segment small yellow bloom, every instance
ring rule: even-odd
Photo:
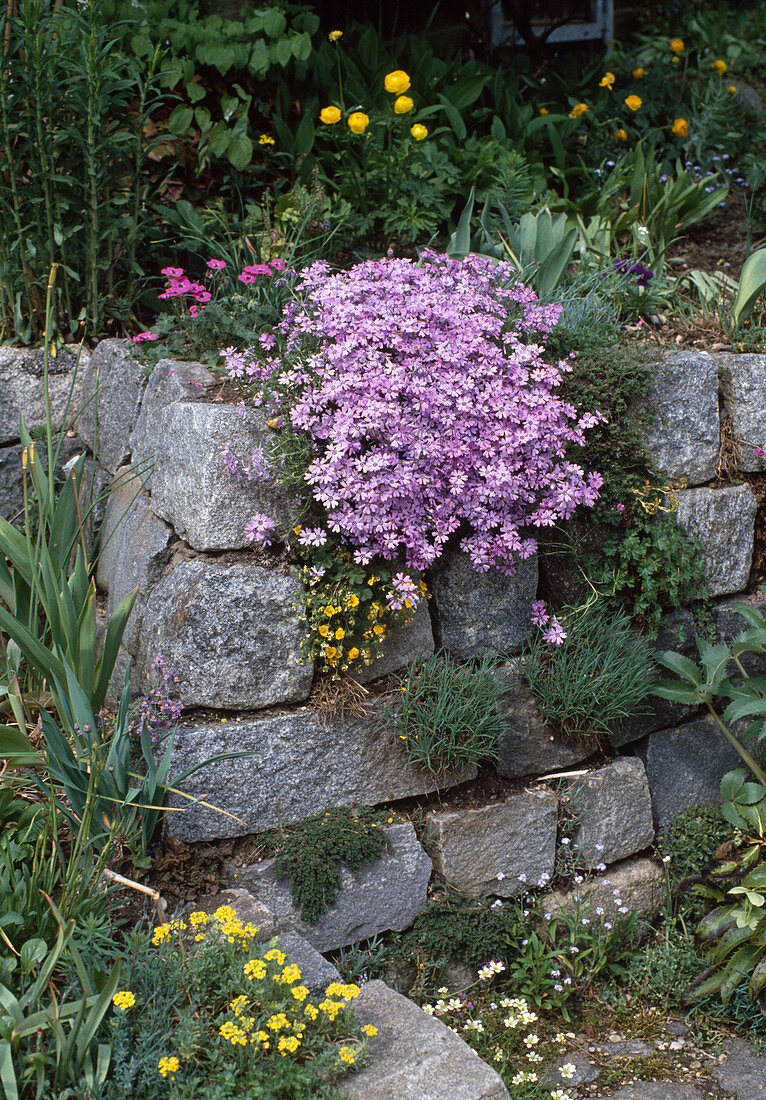
[[[672,128],[673,134],[677,137],[684,138],[688,136],[688,122],[682,118],[675,118]]]
[[[291,993],[294,998],[300,1002],[304,1001],[310,992],[307,987],[303,985],[298,985],[291,988]]]
[[[602,78],[599,83],[599,87],[606,87],[611,90],[615,82],[615,75],[611,72],[607,71]]]
[[[351,593],[346,600],[347,607],[351,609],[356,608],[359,604],[359,597],[355,593]]]
[[[322,109],[320,112],[320,118],[321,122],[327,125],[333,125],[339,122],[341,118],[341,111],[335,106],[331,105]]]
[[[203,911],[195,911],[190,914],[189,920],[192,926],[205,925],[209,919],[209,915]]]
[[[569,117],[572,119],[576,119],[590,110],[586,103],[582,102],[575,105],[569,113]]]
[[[646,70],[640,66],[633,70],[632,74],[633,78],[637,80],[642,79],[646,74]]]
[[[728,67],[725,61],[721,59],[718,59],[713,62],[712,67],[718,75],[724,75],[728,71]]]
[[[341,1061],[350,1065],[353,1065],[355,1061],[355,1054],[352,1048],[344,1046],[339,1049],[338,1055]]]
[[[411,82],[407,73],[401,70],[397,70],[387,74],[384,80],[385,89],[390,93],[399,95],[409,89]]]
[[[335,640],[342,640],[345,636],[345,630],[340,626],[335,632]]]
[[[329,646],[325,651],[325,656],[329,661],[333,661],[338,657],[339,653],[338,649],[333,646]]]
[[[377,1034],[378,1029],[374,1026],[370,1024],[366,1024],[361,1027],[362,1032],[366,1034],[367,1036],[372,1037]]]
[[[735,95],[737,90],[736,86],[730,85],[727,89],[727,94],[731,96]]]
[[[323,637],[327,636],[329,632],[329,624],[324,623],[318,626],[318,633]]]
[[[614,132],[614,136],[616,140],[621,141],[626,141],[628,136],[627,131],[623,128],[619,128]]]
[[[116,1008],[125,1011],[135,1005],[135,996],[130,990],[123,990],[118,992],[113,996],[112,1001]]]
[[[342,37],[343,33],[341,30],[334,30],[328,33],[328,38],[331,43],[337,42]]]
[[[331,603],[323,609],[326,616],[330,617],[337,613],[335,608]]]
[[[312,1020],[316,1020],[319,1014],[319,1010],[313,1004],[309,1003],[304,1006],[304,1014]]]
[[[279,1039],[278,1046],[279,1053],[284,1056],[287,1052],[294,1053],[300,1045],[300,1042],[297,1037],[293,1036],[289,1037],[284,1036]]]
[[[676,56],[672,58],[671,57],[671,61],[674,65],[678,65],[680,62],[680,58]]]
[[[271,136],[265,133],[262,133],[259,138],[259,145],[275,145],[275,139]]]
[[[363,134],[369,124],[369,117],[364,112],[358,111],[351,114],[348,119],[348,125],[352,132],[358,135]]]
[[[385,629],[381,624],[375,624],[373,628],[374,634],[378,636],[384,635]]]
[[[410,132],[412,137],[417,141],[423,141],[428,135],[428,130],[423,124],[414,124],[411,128]]]
[[[174,1056],[170,1057],[161,1057],[158,1064],[158,1069],[161,1076],[164,1077],[177,1073],[180,1067],[179,1059]]]
[[[261,980],[267,975],[267,968],[263,960],[259,959],[254,959],[246,963],[244,969],[245,976],[250,980]]]
[[[637,111],[642,105],[642,100],[639,96],[632,94],[625,99],[625,104],[633,111]]]
[[[397,114],[404,114],[410,112],[414,106],[414,101],[409,96],[401,95],[394,101],[394,112]]]
[[[548,109],[542,106],[539,110],[539,114],[542,116],[548,115],[550,113]]]
[[[353,646],[348,652],[347,656],[350,661],[356,660],[359,656],[359,649]]]
[[[684,52],[685,48],[683,40],[679,39],[675,39],[670,42],[670,48],[672,52],[676,54],[680,54]]]
[[[268,962],[271,961],[276,962],[278,966],[283,966],[285,961],[285,954],[280,950],[272,947],[264,956],[264,960]]]

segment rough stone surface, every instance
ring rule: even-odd
[[[329,951],[361,941],[388,930],[400,931],[409,926],[426,905],[432,863],[418,841],[412,824],[397,824],[386,829],[392,850],[361,869],[357,878],[346,867],[340,867],[341,885],[334,905],[323,913],[315,924],[307,924],[293,905],[290,880],[276,878],[273,859],[238,869],[236,882],[250,891],[279,921],[281,929],[294,929],[319,951]]]
[[[24,418],[27,430],[46,424],[44,384],[44,354],[42,348],[0,348],[0,445],[18,441],[20,415]],[[49,387],[53,427],[57,430],[64,426],[64,415],[76,366],[72,398],[67,419],[70,426],[82,404],[84,380],[91,354],[85,349],[80,349],[78,365],[76,352],[63,347],[55,359],[49,359]]]
[[[639,711],[615,728],[611,737],[612,744],[619,748],[657,730],[671,728],[695,714],[696,708],[656,697],[650,694],[642,701]],[[662,625],[651,644],[655,652],[662,652],[670,649],[693,658],[697,658],[696,629],[693,614],[684,610],[675,615],[669,622]],[[660,665],[656,665],[651,675],[652,681],[668,678],[672,675]]]
[[[552,876],[554,861],[558,805],[556,797],[548,791],[533,791],[511,796],[506,801],[474,809],[429,813],[427,818],[433,837],[434,868],[456,889],[474,896],[494,894],[510,898],[524,891],[526,883],[535,884],[544,876]]]
[[[719,381],[724,401],[725,412],[731,416],[733,433],[738,441],[736,464],[737,469],[749,472],[763,471],[766,467],[763,459],[755,454],[754,447],[762,447],[766,437],[766,356],[753,354],[721,354],[716,357]]]
[[[90,357],[84,376],[83,399],[86,405],[77,421],[77,432],[97,456],[100,461],[112,474],[130,459],[130,437],[138,416],[146,379],[143,365],[133,356],[127,344],[122,340],[108,339],[100,342]]]
[[[403,625],[387,636],[380,654],[369,666],[353,674],[358,683],[367,684],[375,679],[404,668],[418,658],[432,655],[435,647],[428,607],[424,601],[416,609],[411,622]]]
[[[531,631],[530,619],[532,604],[536,597],[538,574],[537,557],[519,561],[515,577],[506,577],[495,571],[477,573],[465,553],[453,552],[445,555],[433,573],[432,592],[436,622],[436,642],[461,659],[471,659],[490,652],[512,653],[517,651]]]
[[[150,590],[159,579],[169,559],[169,545],[174,536],[171,528],[153,515],[147,495],[140,492],[141,480],[133,477],[129,467],[119,471],[110,493],[101,532],[101,547],[97,569],[97,582],[108,591],[106,610],[110,617],[123,598],[137,587],[139,591],[123,637],[123,645],[129,653],[135,655],[140,627]]]
[[[141,404],[140,412],[130,438],[131,455],[133,464],[153,461],[162,433],[162,415],[167,406],[180,402],[202,401],[216,382],[214,375],[202,364],[171,359],[163,359],[157,363],[148,380]]]
[[[690,806],[701,805],[716,805],[720,803],[720,781],[726,772],[741,765],[740,757],[718,728],[712,717],[707,716],[671,729],[654,733],[637,745],[637,751],[644,761],[650,789],[655,823],[672,819]]]
[[[598,907],[604,908],[604,917],[626,917],[629,913],[652,914],[663,905],[665,890],[665,879],[662,867],[651,859],[643,857],[627,859],[609,867],[605,875],[587,880],[571,892],[553,891],[547,896],[546,905],[550,912],[561,909],[568,911],[588,905],[592,913]],[[620,905],[628,909],[628,914],[618,913]]]
[[[755,495],[747,484],[717,489],[698,488],[677,492],[678,503],[677,518],[689,535],[696,536],[703,546],[707,560],[706,579],[711,596],[727,595],[742,590],[747,586],[752,560],[755,515],[757,504]]]
[[[573,1087],[594,1082],[600,1075],[600,1070],[589,1061],[585,1054],[579,1051],[568,1052],[551,1062],[539,1076],[539,1080],[542,1085],[551,1089],[562,1086],[564,1080],[559,1072],[565,1064],[574,1065],[574,1073],[566,1078],[566,1087]]]
[[[622,1087],[615,1091],[591,1094],[595,1100],[600,1100],[607,1097],[611,1100],[702,1100],[703,1094],[690,1083],[673,1080],[665,1081],[638,1081]]]
[[[740,1040],[733,1038],[727,1042],[729,1057],[724,1064],[713,1068],[713,1075],[724,1088],[735,1092],[738,1100],[766,1100],[766,1056],[754,1052],[752,1048]]]
[[[266,942],[277,936],[280,930],[280,923],[267,907],[255,899],[247,889],[235,887],[213,895],[204,895],[194,906],[213,913],[220,905],[228,905],[233,908],[242,922],[255,924],[258,929],[257,941]]]
[[[517,662],[511,661],[498,666],[494,674],[500,684],[501,692],[498,704],[502,720],[502,727],[498,739],[498,758],[496,767],[499,775],[508,778],[536,775],[566,767],[589,756],[588,749],[568,744],[550,732],[536,707],[533,696],[518,671]]]
[[[313,995],[324,994],[328,985],[341,979],[341,975],[334,965],[326,959],[306,938],[295,931],[286,931],[278,935],[279,948],[286,953],[290,962],[298,966],[301,972],[301,981]]]
[[[644,765],[640,759],[633,757],[615,759],[606,766],[571,784],[567,791],[569,809],[574,815],[577,824],[571,837],[580,858],[588,868],[593,868],[602,863],[609,864],[641,851],[655,839],[652,818],[652,804]]]
[[[151,484],[153,507],[157,515],[168,521],[182,538],[198,551],[241,549],[251,545],[245,527],[255,512],[264,513],[273,518],[277,528],[289,525],[291,512],[286,494],[270,480],[258,481],[239,480],[225,468],[223,457],[224,449],[230,442],[232,453],[241,461],[249,461],[255,448],[266,443],[270,435],[262,411],[251,409],[243,414],[233,405],[177,402],[167,406],[161,414],[155,448],[155,461]]]
[[[203,797],[240,819],[235,821],[202,805],[169,816],[168,829],[175,835],[187,840],[210,839],[264,831],[283,823],[297,823],[317,813],[342,805],[373,805],[443,789],[476,777],[475,768],[456,775],[436,778],[409,765],[400,741],[391,732],[381,729],[382,708],[377,704],[366,717],[350,717],[343,721],[328,719],[308,708],[261,718],[181,726],[175,742],[173,769],[177,772],[221,752],[241,751],[258,753],[252,758],[223,761],[198,772],[184,782],[184,790],[195,797]]]
[[[461,1039],[439,1020],[424,1013],[418,1006],[379,981],[365,984],[354,1004],[354,1013],[359,1022],[377,1027],[377,1034],[369,1040],[370,1064],[342,1081],[343,1091],[356,1100],[506,1100],[509,1094],[498,1074],[488,1065]]]
[[[719,447],[719,421],[717,368],[715,358],[703,352],[675,352],[665,355],[658,365],[652,391],[647,400],[649,407],[657,413],[654,424],[644,436],[644,445],[663,475],[671,479],[686,478],[689,485],[702,485],[714,477]]]
[[[221,565],[200,559],[180,563],[155,586],[143,617],[137,651],[138,673],[148,684],[152,662],[159,653],[178,674],[177,697],[187,706],[241,710],[302,701],[309,697],[314,670],[310,663],[300,663],[300,641],[304,635],[294,607],[294,597],[301,592],[301,585],[293,576],[252,564]]]

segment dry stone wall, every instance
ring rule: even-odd
[[[131,662],[134,693],[146,691],[159,653],[178,673],[177,693],[186,711],[173,749],[177,771],[219,752],[246,751],[249,757],[221,761],[186,781],[191,808],[170,817],[168,828],[186,842],[234,837],[292,823],[339,805],[392,803],[471,783],[475,768],[438,779],[409,765],[398,740],[383,728],[382,703],[372,692],[368,716],[327,720],[307,704],[315,675],[310,663],[301,663],[300,578],[291,568],[253,553],[244,528],[254,511],[282,520],[291,506],[280,486],[235,479],[223,465],[224,446],[245,458],[269,433],[261,413],[220,402],[220,382],[201,364],[163,360],[148,374],[123,342],[108,339],[81,357],[73,407],[84,406],[66,442],[67,456],[88,448],[102,479],[112,483],[102,529],[97,577],[109,612],[135,587],[139,593],[121,651],[119,669]],[[563,743],[546,728],[516,667],[538,581],[536,560],[525,561],[514,578],[475,574],[460,552],[445,556],[431,579],[431,597],[361,678],[368,684],[441,646],[463,659],[499,650],[507,659],[498,669],[502,725],[494,795],[488,804],[429,810],[428,856],[409,828],[395,837],[394,852],[348,891],[367,912],[335,914],[326,942],[350,942],[411,920],[424,903],[430,869],[467,893],[509,897],[551,876],[563,803],[577,820],[571,841],[593,869],[606,864],[612,881],[624,882],[623,903],[649,908],[662,880],[661,870],[645,854],[661,821],[692,804],[717,801],[720,776],[738,761],[711,722],[692,709],[654,699],[615,736],[616,759],[592,768],[587,749]],[[766,443],[766,357],[676,352],[661,361],[650,401],[658,416],[646,443],[665,479],[685,479],[677,518],[705,546],[717,635],[729,641],[744,625],[736,609],[748,595],[757,501],[743,474],[766,468],[753,447]],[[40,356],[6,349],[0,355],[0,515],[17,516],[21,501],[19,414],[33,427],[42,423]],[[232,880],[267,895],[285,928],[299,923],[266,864],[231,869]],[[693,619],[684,613],[657,638],[657,646],[695,653]],[[63,426],[74,357],[59,358],[53,377],[55,425]],[[538,779],[561,772],[579,772],[557,796]],[[722,424],[726,427],[728,483],[716,482]],[[402,889],[383,888],[392,875]],[[587,887],[599,898],[599,878]]]

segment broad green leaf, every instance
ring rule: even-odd
[[[757,300],[766,288],[766,249],[759,249],[748,257],[743,266],[740,278],[739,288],[733,306],[733,317],[735,325],[739,326],[752,310]]]
[[[252,159],[253,145],[249,137],[242,133],[234,133],[229,141],[227,152],[228,158],[233,167],[238,170],[244,170],[250,163]]]
[[[182,135],[189,129],[193,122],[193,110],[191,107],[181,104],[172,112],[168,120],[168,128],[173,134]]]

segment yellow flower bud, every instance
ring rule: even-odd
[[[403,114],[407,113],[413,109],[414,103],[412,99],[405,95],[401,95],[394,101],[394,111],[398,114]]]
[[[624,102],[629,109],[633,111],[636,111],[642,107],[642,100],[639,96],[632,94],[626,98]]]
[[[670,42],[670,48],[673,53],[678,54],[683,53],[685,49],[684,41],[680,39],[675,39]]]
[[[673,134],[677,137],[684,138],[688,136],[688,122],[682,118],[675,118],[672,128]]]
[[[413,138],[417,141],[423,141],[428,135],[428,130],[423,124],[414,124],[411,128],[410,132]]]
[[[728,67],[725,61],[718,59],[712,63],[712,67],[718,75],[724,75],[728,71]]]
[[[334,30],[328,33],[328,38],[331,43],[337,42],[342,36],[343,32],[339,30]]]
[[[363,134],[369,123],[369,117],[364,112],[358,111],[351,114],[348,120],[348,125],[352,132],[358,135]]]
[[[637,67],[632,73],[633,78],[637,80],[642,79],[646,74],[646,70],[642,67]]]
[[[340,121],[341,117],[341,111],[335,106],[329,106],[322,109],[319,116],[322,123],[329,125],[333,125]]]
[[[407,73],[401,70],[396,70],[386,75],[384,82],[385,90],[392,94],[401,94],[409,89],[411,82]]]
[[[575,105],[569,113],[569,117],[572,119],[576,119],[588,111],[589,107],[586,103],[582,102]]]

